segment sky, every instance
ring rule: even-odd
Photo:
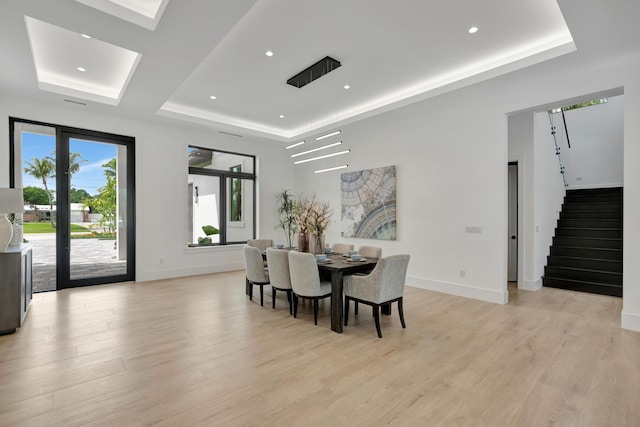
[[[80,153],[80,171],[72,176],[71,187],[77,189],[84,189],[92,196],[97,194],[99,188],[104,186],[106,182],[102,165],[118,155],[116,145],[75,139],[70,139],[70,152]],[[26,166],[26,162],[32,162],[34,158],[41,158],[52,155],[55,150],[55,136],[22,132],[22,145],[23,167]],[[23,187],[32,186],[44,188],[42,181],[24,173],[23,178]],[[49,179],[47,184],[49,188],[55,190],[55,179]]]

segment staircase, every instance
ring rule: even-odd
[[[597,189],[567,190],[547,264],[542,280],[544,286],[622,297],[622,205],[622,188],[603,188]]]

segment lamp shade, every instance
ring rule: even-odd
[[[6,188],[0,188],[0,213],[20,213],[24,212],[24,206],[23,193],[22,189]]]

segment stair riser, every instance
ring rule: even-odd
[[[578,189],[570,189],[566,191],[566,195],[608,195],[612,194],[621,195],[623,194],[623,187],[610,187],[608,188],[600,188]]]
[[[565,279],[582,280],[592,282],[616,285],[622,285],[622,274],[596,271],[581,270],[577,270],[560,267],[546,266],[545,269],[545,276]]]
[[[622,249],[622,241],[617,239],[590,239],[586,238],[574,237],[557,236],[553,238],[553,246],[569,246],[574,247],[595,248],[599,248]]]
[[[614,250],[605,249],[583,248],[564,247],[560,246],[558,247],[550,247],[550,256],[566,256],[586,258],[614,260],[622,260],[622,251],[618,249]]]
[[[598,210],[596,211],[562,211],[560,214],[560,219],[599,219],[622,220],[622,211],[620,210],[612,211]]]
[[[622,229],[622,220],[616,219],[559,219],[558,222],[558,228],[567,228],[565,227],[574,228],[607,228]]]
[[[567,282],[560,279],[548,278],[543,278],[543,286],[585,292],[593,293],[618,297],[622,297],[622,287],[612,286],[606,286],[584,283]]]
[[[567,195],[564,199],[564,203],[590,203],[594,202],[599,203],[605,202],[612,203],[621,204],[622,200],[622,196],[618,195],[606,195],[602,196],[592,195]]]
[[[618,239],[622,238],[622,230],[618,229],[608,229],[586,228],[557,228],[555,232],[555,236],[570,237],[581,237],[604,238],[609,238]]]
[[[593,211],[604,210],[616,212],[621,212],[622,208],[621,203],[571,203],[569,204],[564,204],[562,208],[563,211],[571,212],[576,211]]]
[[[566,267],[579,268],[602,271],[622,273],[622,262],[614,260],[589,259],[581,258],[559,257],[551,255],[547,257],[547,265],[555,267]]]

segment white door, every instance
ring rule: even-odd
[[[518,168],[517,163],[510,163],[508,167],[508,274],[507,272],[508,281],[517,281],[517,268],[518,242],[517,237],[518,225],[517,221],[518,215]]]

